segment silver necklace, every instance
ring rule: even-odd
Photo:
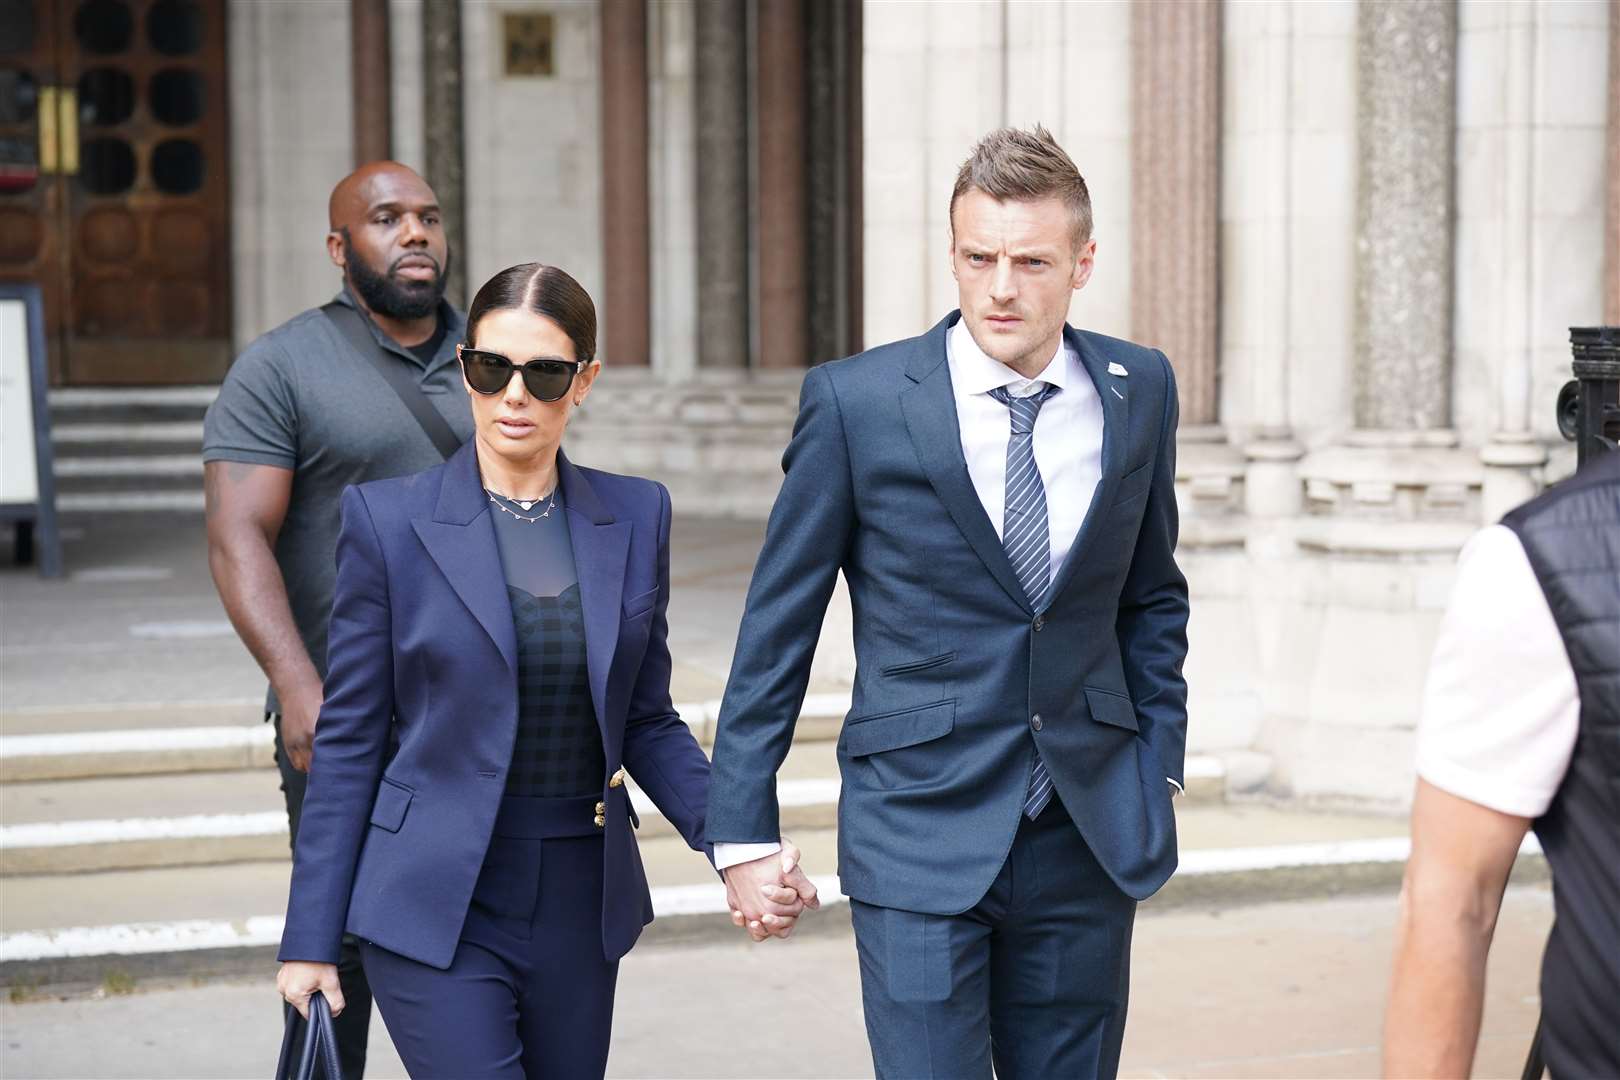
[[[485,490],[490,502],[499,510],[521,521],[531,524],[548,517],[556,505],[557,490],[555,487],[543,512],[532,516],[519,513],[506,505],[501,500],[510,501],[525,511],[532,509],[541,499],[522,501],[500,493],[486,487]]]

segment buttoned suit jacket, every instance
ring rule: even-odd
[[[710,842],[765,842],[780,835],[774,775],[788,751],[828,600],[841,571],[852,603],[856,667],[852,705],[836,745],[841,774],[837,871],[845,894],[869,904],[935,914],[958,914],[981,900],[1005,862],[1020,819],[1037,745],[1069,815],[1111,878],[1128,896],[1145,899],[1170,877],[1178,860],[1169,778],[1182,782],[1186,725],[1186,583],[1174,560],[1178,521],[1174,489],[1177,404],[1172,370],[1161,352],[1068,327],[1063,334],[1097,388],[1104,414],[1100,480],[1044,610],[1034,610],[975,491],[965,463],[946,351],[955,311],[925,334],[808,371],[778,495],[752,582],[717,730],[707,821]]]
[[[408,957],[442,969],[451,964],[503,797],[518,724],[516,634],[489,506],[470,441],[443,465],[411,476],[348,487],[344,492],[325,700],[317,723],[311,776],[299,834],[280,958],[335,962],[344,930]],[[576,467],[559,453],[559,483],[579,580],[591,698],[605,748],[602,942],[607,960],[626,954],[653,913],[626,787],[612,779],[623,766],[690,845],[701,849],[709,762],[670,702],[666,611],[669,598],[669,495],[651,481]]]

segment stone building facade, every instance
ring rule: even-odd
[[[454,211],[462,280],[474,285],[509,263],[537,259],[568,267],[600,303],[607,372],[571,435],[578,458],[666,480],[682,512],[761,516],[770,508],[805,366],[925,329],[955,305],[947,257],[947,205],[954,171],[976,137],[996,125],[1045,123],[1086,174],[1096,209],[1097,271],[1070,311],[1074,324],[1163,347],[1177,368],[1181,397],[1182,558],[1193,587],[1191,748],[1268,764],[1270,790],[1299,798],[1399,805],[1409,796],[1412,731],[1424,669],[1462,540],[1573,465],[1554,425],[1553,398],[1568,374],[1567,327],[1620,321],[1620,0],[1053,0],[546,0],[219,0],[227,27],[231,337],[237,347],[296,311],[327,300],[337,282],[321,247],[329,187],[361,157],[387,153],[425,171]],[[512,65],[525,34],[544,38],[544,64]]]

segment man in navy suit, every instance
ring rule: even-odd
[[[1172,795],[1182,787],[1186,723],[1186,583],[1174,560],[1178,520],[1173,483],[1177,403],[1171,366],[1159,351],[1065,326],[1071,294],[1087,284],[1096,258],[1088,190],[1071,160],[1043,128],[991,132],[960,169],[952,196],[950,253],[961,305],[926,334],[810,370],[763,549],[756,567],[718,728],[706,829],[733,903],[751,927],[771,925],[761,888],[781,883],[774,776],[788,751],[826,605],[840,570],[852,596],[857,663],[852,708],[840,737],[839,875],[852,906],[869,1037],[879,1077],[1016,1077],[1113,1076],[1117,1071],[1128,997],[1129,948],[1136,903],[1163,886],[1177,865]]]

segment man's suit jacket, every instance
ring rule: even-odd
[[[325,699],[317,725],[312,772],[298,838],[281,958],[335,962],[344,930],[434,967],[447,968],[454,955],[503,796],[517,729],[517,639],[488,503],[470,442],[439,468],[344,490]],[[634,838],[627,789],[609,782],[622,764],[689,843],[700,848],[706,800],[708,761],[670,702],[667,624],[670,500],[661,484],[576,467],[559,453],[559,481],[579,578],[591,695],[606,752],[602,939],[607,959],[626,954],[652,915],[649,890]]]
[[[1138,900],[1153,894],[1173,873],[1177,857],[1169,778],[1183,780],[1187,590],[1173,557],[1178,521],[1173,484],[1177,407],[1172,372],[1161,352],[1066,327],[1105,409],[1100,481],[1045,611],[1033,611],[972,484],[964,459],[945,347],[954,312],[927,333],[811,370],[806,376],[796,428],[784,458],[785,477],[751,586],[715,743],[707,837],[711,842],[765,842],[780,834],[774,775],[789,749],[824,611],[839,571],[845,575],[853,607],[857,667],[852,706],[840,736],[839,874],[844,892],[870,904],[936,914],[958,914],[981,900],[1005,861],[1019,822],[1037,743],[1060,799],[1104,868],[1122,890]]]

